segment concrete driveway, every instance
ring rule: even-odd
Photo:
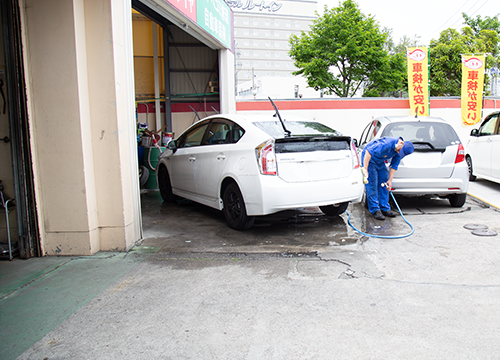
[[[500,359],[500,314],[498,307],[500,296],[500,236],[485,237],[473,235],[464,224],[482,224],[500,232],[500,212],[471,198],[462,209],[451,208],[445,199],[400,199],[400,204],[406,217],[415,228],[415,234],[401,239],[385,239],[360,236],[349,227],[346,216],[330,219],[324,217],[315,209],[264,219],[249,231],[239,232],[229,229],[220,213],[189,202],[165,204],[156,192],[143,194],[144,240],[127,254],[107,253],[92,257],[67,258],[54,264],[54,259],[34,259],[33,264],[52,263],[53,268],[42,275],[12,291],[2,299],[2,359],[37,359],[318,359]],[[394,235],[406,234],[410,227],[399,217],[383,222],[372,220],[361,205],[349,206],[352,222],[363,231]]]

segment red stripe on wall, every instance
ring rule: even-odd
[[[274,101],[280,110],[306,110],[313,109],[317,110],[340,109],[409,109],[409,99],[372,99],[360,98],[358,99],[336,99],[314,100],[301,99],[299,100],[278,100]],[[271,103],[267,100],[252,100],[248,101],[238,101],[236,104],[237,111],[256,111],[273,110]],[[431,98],[430,109],[444,108],[461,108],[461,103],[459,98]],[[483,108],[493,108],[495,109],[500,107],[500,101],[497,102],[493,99],[485,99]]]

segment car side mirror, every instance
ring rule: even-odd
[[[358,147],[358,140],[354,138],[352,139],[355,147]]]
[[[478,129],[473,129],[470,134],[470,136],[475,136],[476,138],[479,134],[479,133]]]
[[[168,142],[167,147],[169,149],[173,152],[175,153],[177,149],[176,141],[174,140],[172,140]]]

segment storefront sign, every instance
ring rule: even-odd
[[[429,96],[429,89],[428,52],[427,47],[420,47],[416,48],[407,48],[408,68],[408,88],[411,114],[418,116],[429,116],[430,105]]]
[[[462,55],[462,78],[461,101],[462,122],[464,126],[477,124],[481,120],[482,102],[485,66],[485,55]]]
[[[240,10],[246,10],[250,11],[255,9],[261,11],[266,10],[269,12],[276,12],[281,9],[283,4],[279,2],[273,1],[267,2],[267,3],[263,0],[259,2],[259,1],[254,2],[254,0],[226,0],[227,4],[232,8],[236,8]]]
[[[197,0],[197,24],[200,26],[213,36],[227,47],[231,48],[232,27],[231,10],[224,0]]]
[[[189,18],[195,23],[197,19],[196,0],[163,0],[166,2],[170,4],[180,11],[181,13],[185,15]]]

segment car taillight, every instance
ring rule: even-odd
[[[463,145],[460,143],[458,147],[457,153],[455,161],[455,163],[459,163],[464,161],[465,159],[465,151]]]
[[[271,139],[261,144],[255,149],[258,163],[261,174],[266,175],[276,175],[277,171],[276,160],[274,148],[274,140]]]
[[[351,150],[353,166],[353,169],[356,169],[360,167],[360,164],[358,155],[356,150],[354,146],[354,144],[351,140]]]

